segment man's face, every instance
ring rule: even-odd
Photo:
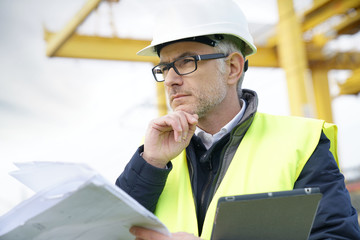
[[[198,66],[196,71],[187,75],[180,76],[172,69],[169,70],[164,82],[170,105],[174,111],[181,110],[193,114],[198,114],[200,119],[205,116],[210,112],[219,108],[227,93],[227,86],[226,81],[219,71],[217,60],[206,60],[204,61],[198,61]],[[178,42],[167,46],[162,49],[160,55],[161,63],[169,63],[181,57],[214,53],[214,48],[205,44],[194,42]]]

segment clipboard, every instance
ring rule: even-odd
[[[223,197],[219,198],[212,232],[211,240],[228,240],[237,239],[256,240],[260,239],[265,240],[303,240],[308,239],[318,206],[322,196],[319,188],[306,188],[302,189],[296,189],[287,191],[231,196]]]

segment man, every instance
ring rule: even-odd
[[[349,195],[345,187],[343,175],[339,171],[336,161],[336,130],[334,125],[327,124],[322,121],[291,117],[280,117],[257,113],[257,97],[255,92],[248,90],[242,90],[241,86],[247,66],[246,57],[256,52],[245,18],[237,3],[231,0],[194,0],[186,1],[175,0],[159,15],[153,40],[151,45],[138,53],[142,55],[158,55],[161,63],[152,69],[156,81],[164,82],[170,105],[174,112],[151,121],[145,135],[144,145],[139,148],[115,183],[161,219],[174,234],[170,237],[142,228],[134,227],[129,230],[139,239],[189,239],[210,238],[217,200],[221,196],[286,190],[308,187],[319,187],[323,195],[311,233],[310,239],[360,239],[360,234],[356,212],[351,205]],[[332,142],[331,152],[329,138]]]

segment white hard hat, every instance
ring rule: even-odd
[[[246,56],[252,55],[256,52],[256,48],[253,42],[253,39],[249,31],[247,21],[236,0],[166,0],[160,7],[162,10],[156,15],[155,22],[155,26],[153,34],[153,39],[150,45],[137,53],[138,55],[149,56],[157,55],[156,47],[160,45],[175,41],[201,36],[220,34],[234,36],[231,38],[245,42],[245,48],[242,53]]]

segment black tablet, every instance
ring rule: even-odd
[[[303,240],[308,239],[312,224],[315,217],[320,200],[322,196],[320,192],[319,188],[305,188],[303,189],[296,189],[288,191],[274,192],[244,195],[221,197],[218,202],[212,233],[211,240],[230,240],[234,239],[259,240],[259,239],[266,240],[290,240]]]

